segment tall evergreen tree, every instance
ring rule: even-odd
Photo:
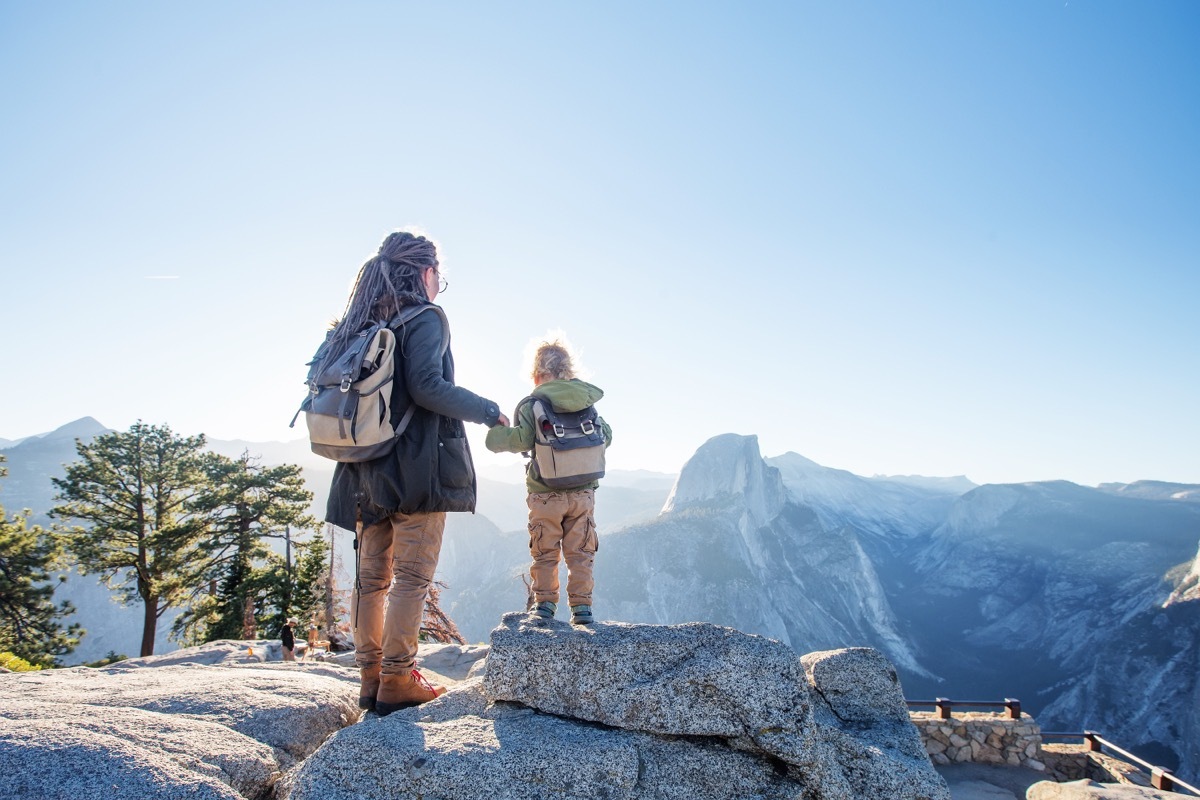
[[[89,443],[76,442],[79,459],[66,467],[65,477],[54,480],[60,503],[50,513],[56,518],[85,524],[65,531],[67,548],[83,573],[98,573],[109,586],[118,590],[125,602],[140,601],[144,606],[141,656],[153,654],[158,620],[165,611],[186,601],[196,577],[197,546],[205,521],[189,510],[189,504],[202,494],[206,486],[200,458],[205,436],[182,437],[166,426],[149,425],[139,421],[127,431],[102,434]]]
[[[236,459],[208,452],[202,460],[207,489],[191,503],[191,509],[205,521],[205,533],[199,546],[204,558],[194,587],[214,587],[209,599],[199,598],[195,608],[204,614],[185,614],[177,624],[192,640],[207,641],[220,638],[257,638],[262,625],[272,632],[288,617],[292,590],[292,564],[271,552],[265,541],[270,538],[285,539],[290,550],[290,527],[313,527],[317,523],[306,513],[313,496],[305,487],[300,467],[294,465],[264,466],[246,452]]]
[[[61,542],[54,532],[28,525],[28,512],[8,516],[0,504],[0,652],[9,652],[33,664],[48,666],[56,662],[56,658],[73,650],[83,632],[78,624],[62,627],[61,620],[74,610],[67,601],[55,606],[53,595],[56,584],[51,575],[61,554]],[[0,467],[0,478],[7,474],[5,468]]]
[[[329,545],[321,535],[313,535],[308,540],[298,544],[299,554],[291,583],[291,601],[287,613],[306,624],[312,621],[318,621],[318,627],[324,629],[326,625],[324,618],[327,575],[329,568]]]

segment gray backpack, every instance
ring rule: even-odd
[[[330,340],[332,329],[309,363],[307,382],[309,392],[292,421],[292,427],[301,412],[305,415],[312,452],[339,462],[359,462],[371,460],[390,452],[416,412],[413,404],[394,423],[391,404],[395,365],[396,330],[425,310],[434,310],[440,318],[443,326],[441,354],[445,353],[449,343],[448,323],[442,310],[436,304],[404,307],[395,318],[385,323],[374,323],[349,340],[340,352],[332,352]]]
[[[520,402],[531,404],[534,420],[534,445],[531,457],[535,478],[550,488],[565,489],[577,487],[603,477],[605,473],[605,444],[600,418],[594,405],[577,412],[556,412],[550,404],[537,396],[530,396]]]

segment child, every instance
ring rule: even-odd
[[[576,486],[552,488],[543,483],[535,460],[531,459],[527,469],[530,545],[533,561],[530,570],[535,615],[546,620],[555,617],[559,595],[559,557],[561,552],[568,569],[567,594],[572,613],[571,623],[584,625],[592,623],[593,563],[598,544],[594,515],[594,493],[599,481],[591,480]],[[535,387],[531,395],[558,412],[578,412],[592,406],[604,396],[601,389],[576,378],[570,352],[561,342],[542,342],[534,357],[532,376]],[[533,403],[527,400],[519,405],[514,415],[514,427],[499,425],[488,430],[485,446],[493,452],[528,452],[534,449],[535,429]],[[611,443],[611,428],[601,419],[597,419],[605,446]]]

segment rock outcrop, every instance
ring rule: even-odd
[[[792,798],[811,800],[858,797],[949,800],[948,788],[927,759],[916,730],[910,723],[894,668],[877,652],[863,647],[799,656],[780,642],[707,624],[661,626],[602,623],[579,629],[558,621],[532,622],[523,614],[508,614],[494,632],[483,678],[471,678],[434,702],[380,719],[372,715],[332,736],[313,756],[280,783],[280,796],[296,800],[439,798],[696,798]]]

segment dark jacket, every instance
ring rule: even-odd
[[[396,364],[391,413],[395,423],[412,403],[417,410],[391,453],[368,462],[336,464],[325,519],[341,528],[354,529],[359,512],[364,525],[373,524],[396,512],[475,511],[476,479],[462,421],[495,425],[500,414],[498,405],[454,384],[454,364],[449,347],[439,359],[444,325],[436,312],[423,312],[397,330]]]
[[[294,649],[295,642],[292,625],[288,624],[285,624],[281,632],[281,643],[283,648],[290,650]]]

